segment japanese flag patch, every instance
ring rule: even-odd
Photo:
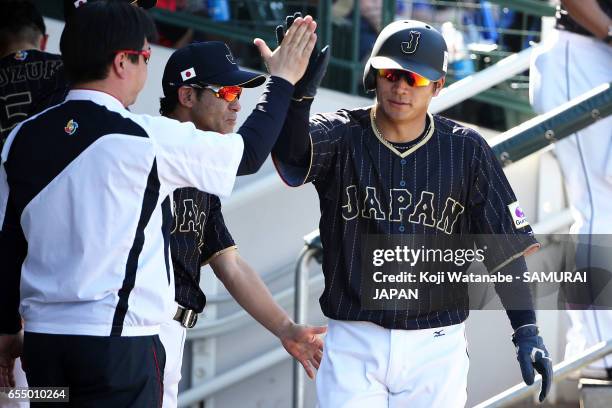
[[[442,70],[446,73],[447,71],[448,65],[449,53],[446,51],[444,51],[444,57]]]
[[[508,205],[509,210],[513,221],[514,227],[517,229],[523,228],[529,226],[529,222],[528,222],[524,213],[518,201],[516,201]]]
[[[181,72],[181,77],[183,81],[187,81],[188,80],[196,77],[196,75],[195,71],[193,67],[190,68],[185,70]]]

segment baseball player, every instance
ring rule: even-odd
[[[612,0],[562,0],[557,10],[555,27],[533,53],[530,68],[530,100],[535,111],[541,115],[598,86],[612,82]],[[597,238],[611,233],[612,217],[612,117],[607,117],[596,122],[567,138],[556,143],[554,151],[560,165],[575,221],[570,230],[571,234],[577,234],[581,244],[576,255],[578,268],[599,269],[609,276],[612,260],[609,253]],[[571,328],[567,337],[566,358],[574,357],[596,343],[612,338],[612,310],[569,310]],[[612,379],[612,357],[607,357],[582,370],[584,376]],[[599,292],[601,288],[593,288]]]
[[[206,303],[206,297],[200,287],[200,268],[208,263],[230,293],[253,317],[276,336],[291,355],[300,361],[310,377],[314,378],[313,368],[318,368],[321,356],[322,340],[316,335],[325,332],[325,327],[308,327],[294,324],[286,313],[274,300],[261,278],[240,256],[233,239],[224,222],[219,197],[193,188],[180,188],[173,193],[174,218],[170,240],[171,255],[175,274],[175,299],[178,305],[173,319],[161,326],[160,337],[166,351],[166,367],[164,373],[164,407],[176,407],[186,329],[194,326]],[[175,51],[166,64],[162,81],[164,96],[160,102],[162,115],[184,122],[191,122],[200,130],[214,131],[224,134],[233,133],[236,125],[236,116],[241,107],[239,99],[244,88],[258,87],[265,82],[265,76],[241,70],[228,46],[220,41],[195,43]],[[184,72],[192,72],[189,78],[185,77]]]
[[[45,52],[48,37],[43,18],[31,1],[11,0],[0,2],[0,71],[0,149],[11,130],[30,115],[33,105],[44,99],[47,104],[53,104],[63,100],[63,95],[59,101],[49,100],[50,95],[58,88],[64,88],[66,84],[61,56]]]
[[[10,134],[2,151],[0,165],[0,255],[3,278],[0,293],[0,387],[14,386],[9,360],[22,354],[30,387],[70,386],[70,403],[77,406],[161,407],[165,352],[159,340],[159,325],[174,313],[174,277],[169,257],[171,210],[167,197],[177,188],[190,187],[222,196],[230,194],[237,173],[253,172],[261,166],[278,137],[295,84],[303,74],[316,41],[315,22],[308,16],[288,32],[288,43],[272,52],[260,38],[255,41],[272,75],[261,100],[238,132],[226,135],[198,130],[192,125],[167,118],[133,114],[125,108],[134,102],[147,79],[147,66],[151,53],[148,41],[155,33],[153,22],[143,10],[120,2],[106,3],[95,2],[79,8],[66,24],[60,44],[66,72],[73,86],[65,102],[23,121]],[[21,340],[21,315],[25,322],[25,334]]]
[[[376,41],[364,72],[364,88],[376,92],[376,103],[370,107],[308,116],[317,83],[301,88],[297,85],[281,137],[273,150],[273,158],[280,176],[290,187],[312,182],[319,195],[321,214],[319,226],[323,248],[323,270],[326,285],[319,302],[329,321],[323,357],[316,379],[318,400],[321,407],[460,407],[466,403],[468,360],[464,321],[468,315],[467,307],[436,311],[426,302],[419,302],[416,310],[366,310],[361,285],[363,237],[373,234],[494,234],[507,238],[508,244],[497,258],[484,260],[490,272],[501,271],[515,275],[526,270],[524,256],[536,250],[538,245],[504,173],[487,143],[477,132],[450,120],[427,112],[431,99],[439,93],[444,84],[448,57],[445,41],[433,27],[417,21],[405,20],[392,23],[383,29]],[[552,363],[536,327],[535,314],[531,306],[525,310],[506,310],[514,331],[512,337],[523,377],[527,385],[534,382],[534,369],[544,377],[539,399],[544,400],[551,384]],[[522,287],[527,304],[531,304],[530,292]]]

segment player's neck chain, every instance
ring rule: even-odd
[[[394,144],[385,139],[382,133],[376,123],[376,108],[374,105],[370,111],[370,118],[372,130],[381,143],[394,153],[402,158],[404,158],[426,143],[432,136],[434,131],[434,125],[433,118],[429,112],[427,114],[427,125],[422,134],[418,136],[416,140],[421,139],[418,143],[408,147],[406,151],[400,152]]]

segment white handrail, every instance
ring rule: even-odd
[[[290,357],[288,353],[282,347],[278,347],[273,350],[262,355],[250,361],[202,383],[195,387],[180,393],[178,400],[178,407],[184,407],[189,406],[205,399],[217,392],[235,383],[245,379],[278,363]]]
[[[441,112],[506,80],[528,69],[529,68],[530,60],[534,47],[530,47],[515,54],[513,54],[486,68],[476,73],[456,82],[445,88],[441,91],[438,97],[433,98],[429,108],[430,112],[435,113]]]

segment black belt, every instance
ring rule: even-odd
[[[173,319],[179,322],[183,327],[188,328],[193,328],[198,320],[198,314],[194,310],[182,308],[183,307],[178,307],[177,311]]]

